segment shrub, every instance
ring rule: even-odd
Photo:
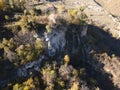
[[[39,86],[38,88],[39,84],[39,80],[38,77],[34,77],[36,78],[27,78],[29,79],[21,84],[15,83],[17,84],[13,85],[13,90],[40,90]]]
[[[8,20],[11,18],[7,15],[5,15],[5,20],[9,21]]]

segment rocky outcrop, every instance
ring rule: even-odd
[[[120,79],[120,71],[119,73],[120,65],[120,61],[119,63],[120,59],[119,57],[111,57],[113,58],[110,57],[105,53],[102,54],[97,56],[94,56],[99,59],[99,62],[96,61],[96,60],[92,62],[90,62],[94,65],[91,65],[97,70],[103,67],[103,70],[107,73],[109,74],[109,78],[111,79],[114,84],[114,86],[118,86],[116,87],[120,88],[120,81],[119,83]],[[94,62],[94,64],[92,63]]]
[[[120,10],[120,0],[94,0],[106,9],[112,14],[116,16],[120,16],[120,12],[119,14]]]
[[[120,65],[120,61],[119,63],[120,58],[116,57],[111,58],[108,56],[106,55],[108,54],[105,54],[101,55],[100,61],[101,59],[101,61],[104,65],[103,69],[108,73],[112,75],[111,79],[113,80],[114,85],[119,87],[120,89],[120,81],[119,83],[120,79],[120,71],[119,73]],[[104,60],[102,59],[101,58],[104,58]]]

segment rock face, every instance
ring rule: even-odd
[[[120,0],[94,0],[101,5],[106,9],[112,14],[116,16],[120,16],[120,12],[119,14],[120,10]]]
[[[45,34],[45,38],[47,43],[48,49],[48,53],[50,56],[54,56],[57,52],[62,51],[64,50],[65,44],[66,43],[65,36],[65,32],[63,31],[58,31],[54,30],[51,34]]]
[[[100,62],[104,64],[103,69],[108,73],[112,75],[111,78],[115,86],[116,86],[120,88],[120,81],[119,83],[120,79],[120,71],[119,73],[120,65],[120,61],[119,63],[120,58],[116,57],[111,58],[105,53],[101,55],[100,58]]]

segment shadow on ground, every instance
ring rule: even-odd
[[[97,41],[96,41],[95,45],[99,48],[101,49],[99,51],[97,50],[98,53],[105,52],[110,56],[113,54],[117,55],[115,56],[120,56],[120,49],[119,44],[120,46],[120,40],[118,39],[113,38],[108,32],[106,32],[103,30],[95,26],[91,25],[89,25],[88,34],[92,35]]]
[[[83,67],[85,68],[88,75],[89,76],[95,79],[97,82],[98,87],[102,88],[100,89],[103,90],[119,90],[118,88],[114,86],[113,82],[110,80],[109,76],[112,76],[110,75],[104,71],[103,67],[104,65],[96,71],[94,67],[93,67],[94,65],[87,63],[90,62],[92,59],[93,61],[96,60],[92,57],[91,57],[88,55],[90,50],[92,50],[94,50],[96,54],[98,54],[107,53],[110,57],[113,53],[114,54],[119,57],[120,57],[120,49],[119,44],[120,46],[120,40],[118,40],[114,38],[109,34],[103,30],[98,27],[91,25],[89,25],[88,28],[88,33],[87,37],[83,38],[83,44],[85,47],[83,47],[85,50],[85,54],[83,54],[85,58],[84,57],[85,63],[85,65]],[[0,62],[1,67],[0,68],[0,80],[3,80],[3,78],[7,79],[11,78],[8,75],[9,72],[11,75],[15,74],[14,73],[14,66],[9,62],[10,63],[6,62]],[[91,47],[89,48],[91,49],[86,51],[86,47],[88,48]],[[102,65],[103,64],[99,62],[99,60],[96,61]],[[6,67],[8,71],[9,69],[9,71],[10,72],[5,71],[6,69]],[[5,34],[4,32],[3,36],[6,37],[4,34]],[[81,67],[80,65],[81,65],[80,63],[79,66],[77,67]],[[91,37],[93,38],[89,38],[89,36]],[[2,35],[1,38],[3,38]],[[89,82],[88,83],[89,85]]]
[[[87,47],[91,47],[89,49],[94,51],[96,55],[97,54],[101,54],[105,53],[109,56],[111,57],[114,53],[115,57],[120,57],[120,49],[119,44],[120,46],[120,40],[114,38],[107,32],[106,32],[100,28],[96,26],[90,25],[89,24],[88,31],[88,35],[87,35],[90,40],[91,38],[89,38],[89,35],[92,36],[92,39],[94,41],[90,41],[89,44],[87,42]],[[119,90],[119,88],[115,87],[113,83],[109,77],[111,77],[111,75],[104,71],[103,67],[105,67],[103,66],[105,65],[100,62],[98,61],[100,60],[95,60],[94,56],[92,56],[88,55],[88,53],[89,53],[91,52],[87,52],[87,61],[85,65],[85,67],[87,71],[87,73],[91,76],[96,80],[99,87],[103,90]],[[90,65],[88,62],[91,62],[93,59],[93,63],[95,61],[97,63],[100,63],[101,65],[102,66],[98,69],[96,71],[94,65]]]

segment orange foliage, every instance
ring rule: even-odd
[[[6,5],[4,1],[2,0],[0,0],[0,9],[4,10],[6,7]]]

